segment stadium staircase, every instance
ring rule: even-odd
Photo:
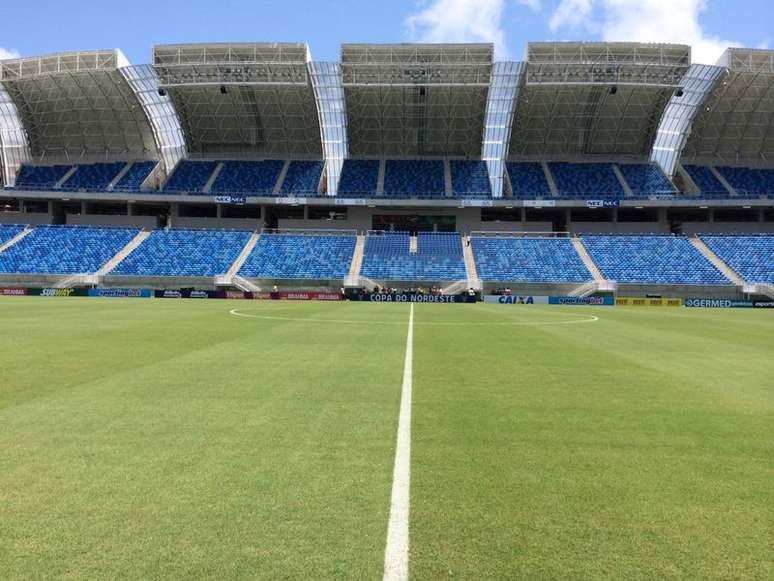
[[[576,251],[581,258],[593,277],[593,280],[578,287],[568,293],[568,296],[579,297],[586,297],[598,292],[614,292],[618,289],[616,281],[607,280],[597,266],[593,261],[581,241],[577,236],[572,236],[571,241]]]
[[[360,274],[364,255],[365,241],[365,235],[358,235],[356,239],[356,243],[348,274],[344,281],[344,286],[350,288],[361,287]]]
[[[251,235],[244,247],[231,266],[225,275],[216,277],[215,282],[216,286],[235,286],[241,290],[252,292],[258,292],[260,289],[250,281],[242,277],[237,274],[259,239],[260,235],[256,230]]]
[[[480,290],[483,288],[483,284],[478,275],[474,257],[471,245],[467,236],[462,236],[461,240],[463,255],[467,276],[467,285],[465,290],[472,288],[476,290]]]
[[[739,286],[743,286],[746,284],[744,280],[719,257],[709,248],[699,236],[690,237],[691,244],[712,264],[727,278],[735,285]]]
[[[135,162],[129,162],[124,165],[122,169],[117,173],[109,183],[106,188],[107,191],[112,191],[116,185],[130,170],[133,166]]]
[[[754,295],[765,296],[771,299],[774,299],[774,284],[764,283],[757,283],[755,284],[745,284],[743,287],[743,293],[750,295]]]
[[[32,232],[32,228],[28,227],[24,229],[15,236],[8,240],[0,246],[0,252],[2,252],[16,243]]]

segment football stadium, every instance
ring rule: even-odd
[[[533,42],[521,61],[499,60],[492,44],[342,44],[337,61],[314,60],[306,43],[156,44],[147,64],[131,64],[119,49],[54,53],[0,62],[0,579],[688,579],[767,580],[774,568],[774,52],[730,47],[715,65],[693,64],[689,45],[593,42]]]

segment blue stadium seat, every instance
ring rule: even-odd
[[[37,226],[23,238],[0,254],[0,272],[6,273],[74,274],[81,273],[94,273],[107,262],[137,235],[138,230],[134,229],[76,226],[46,226]]]
[[[485,162],[480,160],[450,160],[450,165],[452,184],[452,190],[455,197],[461,197],[482,198],[491,197],[491,187],[488,170]]]
[[[5,243],[17,235],[25,229],[25,225],[13,224],[5,224],[0,226],[0,245]]]
[[[67,191],[78,191],[82,190],[99,192],[106,191],[108,186],[112,181],[125,166],[127,162],[113,162],[107,163],[79,164],[73,174],[62,184],[61,189]]]
[[[181,160],[176,166],[173,172],[162,189],[167,193],[201,193],[209,180],[218,164],[218,161]]]
[[[484,281],[501,282],[519,281],[524,282],[578,283],[590,281],[593,277],[576,251],[571,241],[567,238],[533,238],[511,237],[507,238],[487,237],[472,237],[471,242],[479,278]]]
[[[705,235],[700,236],[711,250],[746,282],[751,283],[774,283],[774,235]]]
[[[155,230],[109,274],[114,275],[143,276],[192,276],[211,277],[226,273],[249,240],[251,233],[247,231],[227,230],[173,230]]]
[[[624,197],[625,193],[610,163],[583,163],[551,162],[549,167],[557,187],[559,197],[566,198],[599,199],[619,199]]]
[[[380,160],[364,160],[348,159],[344,161],[338,188],[338,196],[358,196],[371,197],[377,194],[378,177],[380,164]]]
[[[262,234],[238,273],[242,276],[256,278],[302,279],[341,279],[348,273],[356,242],[355,235],[335,235]]]
[[[229,193],[260,195],[269,195],[273,193],[275,185],[285,162],[281,160],[263,160],[261,161],[224,161],[222,169],[213,183],[211,190],[212,194]]]
[[[757,197],[764,195],[774,194],[774,169],[762,168],[732,167],[717,167],[718,172],[722,175],[740,196]]]
[[[444,164],[442,160],[386,160],[384,186],[384,196],[428,198],[445,196]]]
[[[17,175],[15,186],[18,189],[52,189],[71,169],[72,165],[57,165],[47,166],[29,165],[23,164]]]
[[[686,237],[662,235],[584,235],[581,239],[590,256],[606,278],[621,283],[681,284],[730,284],[724,275],[701,254]]]
[[[506,165],[512,191],[512,197],[519,199],[538,199],[547,198],[552,196],[549,184],[546,178],[541,164],[536,162],[508,162]]]
[[[699,193],[702,197],[709,198],[724,198],[729,196],[729,192],[711,171],[709,167],[692,165],[688,164],[683,166],[685,170],[699,189]]]
[[[413,280],[442,281],[461,280],[467,278],[460,237],[457,233],[419,233],[417,241],[417,253],[410,253],[410,238],[407,232],[369,235],[366,239],[361,275],[378,280]]]
[[[618,166],[632,192],[636,196],[663,195],[670,195],[676,193],[676,189],[658,165],[654,163],[646,164],[619,164]]]
[[[134,192],[139,192],[142,185],[157,165],[157,161],[139,161],[133,163],[129,169],[114,186],[113,191]]]
[[[324,165],[324,161],[304,161],[296,160],[290,162],[289,166],[281,187],[281,193],[286,194],[292,194],[308,196],[313,196],[318,195],[319,185]]]

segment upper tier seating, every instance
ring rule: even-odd
[[[692,165],[683,165],[685,170],[691,178],[698,188],[701,196],[709,198],[728,197],[729,193],[722,183],[716,177],[709,167]]]
[[[774,283],[774,235],[701,235],[702,239],[712,251],[744,280],[749,283]]]
[[[226,273],[249,240],[251,233],[247,231],[227,230],[182,230],[155,230],[109,274],[114,275],[147,276],[194,276],[211,277]]]
[[[508,282],[512,281],[564,283],[581,283],[593,279],[592,275],[568,238],[516,238],[474,237],[471,242],[479,278],[485,281]]]
[[[410,253],[410,235],[405,232],[388,232],[381,235],[370,235],[366,237],[363,260],[361,267],[361,275],[373,279],[384,280],[410,280],[414,278],[414,255]]]
[[[338,190],[338,196],[346,196],[350,195],[371,197],[377,194],[378,177],[380,164],[380,160],[366,160],[346,159],[343,164]]]
[[[738,196],[758,196],[770,194],[774,194],[774,169],[762,168],[728,167],[717,167],[718,172],[722,175],[735,190]]]
[[[310,196],[317,195],[324,165],[324,161],[303,161],[297,160],[290,163],[281,188],[281,194],[300,194]]]
[[[218,164],[216,161],[186,160],[181,160],[175,168],[172,174],[168,179],[163,189],[165,193],[201,193],[209,180]]]
[[[74,274],[81,273],[94,273],[107,262],[137,235],[138,230],[134,229],[76,226],[51,226],[37,226],[23,238],[0,254],[0,272],[7,273]]]
[[[3,225],[0,225],[0,245],[5,243],[17,235],[25,229],[25,225],[11,224],[7,224]]]
[[[542,164],[535,162],[508,162],[506,165],[511,187],[513,197],[519,199],[531,199],[552,197],[550,187],[543,170]]]
[[[684,237],[664,235],[584,235],[581,239],[590,256],[606,278],[621,283],[683,284],[730,284],[724,275],[713,265]]]
[[[45,166],[31,165],[23,164],[17,175],[15,187],[18,189],[52,189],[71,169],[72,165],[59,165]]]
[[[417,241],[417,253],[410,253],[410,237],[406,232],[367,236],[361,274],[366,277],[378,280],[415,280],[442,281],[461,280],[467,277],[459,234],[453,233],[419,233]]]
[[[415,265],[415,276],[416,280],[445,281],[460,280],[468,278],[463,256],[460,235],[454,232],[448,233],[429,233],[419,232],[417,239],[417,249]]]
[[[62,185],[61,189],[69,191],[77,191],[82,190],[102,192],[100,191],[106,191],[108,186],[123,168],[127,164],[124,162],[112,162],[108,163],[79,164],[76,169]]]
[[[441,197],[445,195],[444,164],[442,160],[387,160],[385,168],[384,191],[384,196],[409,197]]]
[[[554,178],[560,198],[608,198],[619,199],[624,197],[625,193],[610,163],[580,163],[552,162],[548,165]]]
[[[491,186],[487,167],[485,162],[480,160],[450,160],[450,165],[453,194],[458,197],[491,197]]]
[[[275,185],[284,165],[284,161],[278,160],[265,160],[261,161],[224,161],[222,168],[211,188],[211,193],[215,194],[224,193],[236,193],[269,195],[273,193]]]
[[[131,192],[140,191],[142,185],[158,164],[154,161],[139,161],[134,163],[114,186],[113,191],[118,191]]]
[[[243,277],[262,278],[305,279],[341,279],[348,273],[356,242],[355,235],[306,235],[284,234],[263,234],[259,238],[254,248],[248,256],[239,273]]]
[[[676,190],[662,170],[656,163],[648,163],[646,164],[619,164],[618,166],[632,192],[636,196],[661,195],[675,194]]]

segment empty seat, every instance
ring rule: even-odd
[[[18,189],[48,189],[52,188],[72,169],[72,165],[57,165],[45,166],[31,165],[23,164],[17,175],[15,186]]]
[[[219,162],[213,161],[181,160],[176,166],[172,174],[167,181],[163,188],[165,193],[202,193]]]
[[[618,164],[619,168],[633,194],[638,196],[659,195],[665,195],[674,194],[676,190],[673,185],[658,165],[654,163],[646,164]]]
[[[125,192],[139,191],[142,185],[158,164],[154,161],[139,161],[134,163],[114,186],[113,191],[127,191]]]
[[[74,274],[81,273],[94,273],[107,262],[137,235],[137,229],[76,226],[59,226],[47,225],[36,227],[23,238],[0,254],[0,272],[5,273]]]
[[[291,161],[281,187],[281,193],[298,195],[313,196],[318,194],[320,181],[324,165],[324,161],[297,161]]]
[[[387,160],[385,166],[384,189],[384,196],[411,197],[440,197],[445,195],[444,164],[442,160]]]
[[[618,199],[623,197],[625,193],[610,163],[580,163],[552,162],[548,165],[554,178],[559,196],[566,198],[603,198]]]
[[[455,197],[491,197],[491,187],[488,170],[485,162],[480,160],[450,160],[450,165],[452,184],[452,190]]]
[[[338,195],[343,196],[349,195],[370,197],[376,195],[380,163],[380,160],[364,160],[348,159],[344,161],[338,188]]]
[[[699,190],[699,194],[703,197],[712,198],[728,197],[729,193],[723,184],[716,177],[709,167],[692,165],[684,165],[683,167],[695,184]]]
[[[355,235],[325,235],[265,234],[260,236],[255,246],[246,259],[239,272],[241,276],[257,278],[303,279],[341,279],[348,273],[356,242]]]
[[[95,191],[105,191],[109,185],[118,174],[125,166],[126,162],[112,162],[107,163],[79,164],[76,169],[61,186],[62,190],[76,191],[80,190]]]
[[[749,283],[774,283],[774,235],[701,235],[702,239],[712,251],[744,280]]]
[[[471,244],[479,278],[485,281],[502,282],[530,282],[579,283],[591,280],[593,277],[568,238],[486,237],[472,237]]]
[[[281,160],[245,161],[238,160],[236,161],[224,161],[220,172],[214,181],[210,191],[214,194],[223,193],[237,193],[242,194],[265,195],[273,193],[275,185],[285,162]]]
[[[551,190],[543,169],[542,164],[535,162],[508,162],[506,166],[511,187],[513,197],[519,199],[539,199],[546,198],[551,196]]]
[[[419,233],[417,240],[417,253],[410,253],[410,238],[407,232],[369,235],[366,239],[361,275],[378,280],[453,281],[467,278],[459,233]]]

